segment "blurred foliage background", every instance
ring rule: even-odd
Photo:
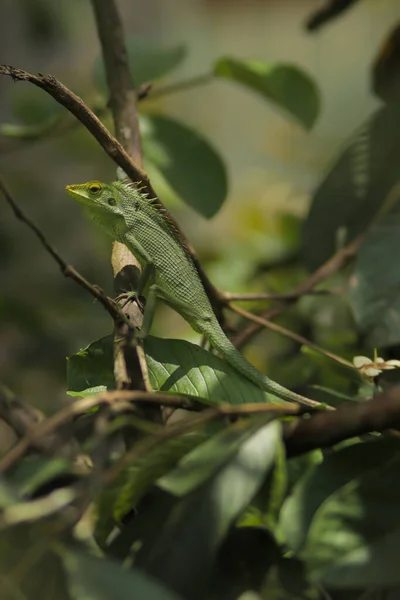
[[[198,131],[210,143],[227,167],[228,193],[221,210],[208,220],[186,205],[151,162],[147,164],[157,190],[195,247],[212,281],[221,289],[232,292],[291,291],[308,273],[299,258],[302,226],[314,190],[348,137],[382,103],[371,91],[371,67],[380,46],[400,15],[398,0],[363,0],[328,26],[311,35],[303,24],[320,3],[308,0],[145,0],[120,0],[128,45],[147,53],[149,71],[160,63],[160,51],[171,71],[160,80],[162,86],[208,73],[222,56],[293,64],[304,69],[320,89],[320,113],[311,131],[258,95],[221,78],[188,89],[146,100],[140,105],[144,117],[160,113]],[[16,221],[5,203],[0,203],[0,379],[18,393],[47,410],[65,400],[65,357],[112,330],[106,313],[77,286],[63,278],[29,231]],[[66,127],[67,132],[23,141],[0,136],[0,168],[13,193],[63,255],[90,280],[112,293],[111,244],[65,195],[64,185],[95,179],[113,180],[116,168],[82,127]],[[100,53],[90,3],[73,0],[65,4],[46,0],[3,0],[0,9],[0,61],[33,72],[51,73],[93,105],[104,102],[99,65],[95,65]],[[345,393],[354,385],[349,373],[324,358],[300,352],[295,342],[265,331],[246,348],[247,356],[262,370],[288,387],[319,383]],[[345,293],[328,297],[305,298],[279,321],[347,359],[362,351],[371,355],[371,344],[357,332]],[[42,91],[1,78],[0,83],[1,124],[34,125],[58,119],[61,109]],[[181,318],[166,308],[159,309],[154,329],[156,336],[198,339]],[[132,64],[135,81],[147,80],[143,65]],[[329,284],[337,289],[344,285],[344,278],[338,276]],[[266,303],[250,305],[253,310],[263,308]],[[201,196],[202,180],[195,182]],[[161,151],[155,144],[149,154]]]

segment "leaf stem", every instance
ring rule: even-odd
[[[150,90],[148,94],[142,100],[150,100],[164,96],[196,88],[196,87],[210,83],[215,79],[215,75],[212,73],[207,73],[183,80],[177,82],[156,87]]]

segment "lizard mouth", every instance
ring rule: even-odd
[[[70,196],[79,202],[83,203],[87,203],[88,198],[87,197],[87,196],[82,189],[80,185],[67,185],[65,189]]]

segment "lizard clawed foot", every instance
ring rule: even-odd
[[[116,302],[121,305],[122,310],[127,304],[136,301],[138,304],[141,311],[144,307],[144,305],[137,293],[136,291],[131,291],[129,292],[125,292],[120,294],[115,298],[115,302]]]

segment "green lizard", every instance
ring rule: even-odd
[[[310,406],[321,406],[318,402],[309,399],[287,389],[265,376],[246,360],[226,336],[215,315],[196,268],[184,244],[165,211],[161,209],[156,200],[151,200],[132,183],[126,181],[109,184],[94,181],[83,184],[66,186],[67,193],[81,203],[90,217],[100,225],[114,240],[123,244],[136,256],[142,267],[142,276],[137,290],[134,294],[139,297],[143,292],[147,299],[142,328],[139,335],[143,339],[150,329],[156,298],[161,299],[181,315],[195,331],[205,336],[211,344],[238,372],[261,388],[287,401],[296,402]]]

